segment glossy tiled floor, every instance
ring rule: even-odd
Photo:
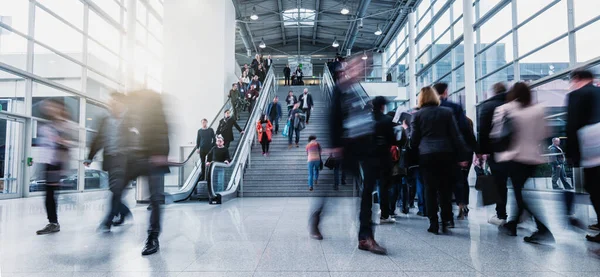
[[[498,234],[496,227],[486,223],[486,219],[492,214],[491,209],[472,209],[469,220],[458,222],[451,235],[436,236],[426,232],[427,220],[413,215],[403,217],[394,225],[378,226],[375,237],[389,250],[389,256],[377,256],[356,249],[356,198],[332,199],[328,201],[328,212],[322,224],[325,241],[310,240],[307,235],[306,225],[312,199],[304,198],[254,198],[236,199],[218,207],[196,202],[165,205],[160,253],[147,257],[141,257],[140,252],[144,239],[148,213],[143,205],[134,209],[134,221],[107,234],[95,233],[96,226],[107,208],[105,191],[93,193],[61,195],[60,199],[59,220],[63,231],[52,235],[36,236],[35,231],[46,223],[42,197],[0,201],[0,276],[245,276],[307,276],[311,277],[378,276],[600,276],[600,259],[591,252],[600,248],[583,240],[584,234],[567,228],[557,220],[550,226],[558,238],[555,246],[540,246],[525,244],[521,238],[529,231],[520,229],[518,238]],[[543,203],[547,213],[554,213],[553,204]],[[131,191],[128,202],[133,206]]]

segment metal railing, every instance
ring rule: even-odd
[[[256,136],[256,123],[264,112],[268,102],[275,94],[278,88],[274,73],[274,67],[272,67],[268,73],[258,98],[255,103],[252,112],[244,129],[244,133],[241,138],[232,160],[229,164],[218,162],[211,163],[208,171],[207,185],[210,204],[220,204],[228,200],[237,196],[238,190],[243,196],[243,175],[247,165],[251,163],[251,152]]]
[[[165,186],[166,190],[171,190],[164,192],[175,202],[183,201],[189,198],[200,181],[200,177],[206,168],[205,165],[202,165],[198,155],[196,155],[197,147],[193,145],[193,148],[182,162],[170,162],[169,165],[172,173],[166,176]],[[208,126],[208,128],[212,128],[216,132],[219,124],[219,120],[223,115],[225,110],[229,109],[231,106],[231,101],[229,98],[216,114]],[[233,151],[235,154],[239,147],[239,143]],[[177,184],[175,188],[167,184]]]

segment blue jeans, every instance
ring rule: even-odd
[[[288,140],[288,144],[290,144],[291,146],[292,142],[293,135],[295,132],[295,143],[297,144],[299,143],[300,135],[300,131],[298,128],[290,127],[289,130]]]
[[[413,182],[415,182],[417,200],[419,212],[423,213],[424,214],[426,213],[425,206],[425,200],[424,187],[421,174],[420,175],[419,168],[410,168],[409,171],[410,178],[411,178]]]
[[[318,181],[320,164],[320,161],[312,161],[308,162],[308,184],[309,188],[312,188],[313,186],[314,181]]]

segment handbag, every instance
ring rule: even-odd
[[[324,166],[331,170],[333,170],[336,166],[336,161],[332,154],[330,155],[325,162]]]
[[[493,122],[493,126],[490,135],[490,141],[492,149],[495,153],[504,152],[508,150],[511,145],[512,140],[514,133],[514,126],[512,120],[509,115],[508,111],[504,110],[501,118],[499,122]]]
[[[600,123],[596,123],[594,124],[585,126],[577,131],[581,155],[580,164],[583,168],[588,168],[600,166]]]
[[[477,175],[475,189],[479,191],[478,196],[478,202],[480,206],[486,206],[498,203],[497,202],[498,196],[498,191],[495,182],[494,176],[490,174],[489,169],[483,169],[484,175]]]
[[[282,133],[282,134],[284,137],[288,137],[289,135],[290,124],[290,120],[288,120],[286,124]]]

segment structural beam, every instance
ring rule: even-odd
[[[258,50],[251,37],[249,33],[247,24],[238,21],[237,24],[240,34],[240,36],[245,47],[248,52],[252,51],[252,48],[258,54]],[[241,16],[240,6],[238,2],[240,0],[233,0],[233,4],[235,9],[236,14],[236,18],[241,18],[242,14]]]
[[[359,29],[359,23],[358,21],[365,16],[366,12],[371,1],[372,0],[362,0],[360,3],[358,12],[354,22],[353,21],[350,25],[350,32],[348,38],[345,43],[343,48],[341,49],[351,50],[353,46],[357,36]]]
[[[287,44],[286,39],[286,35],[284,23],[283,13],[283,9],[282,0],[277,0],[277,4],[279,13],[280,22],[281,34],[283,42],[283,46]]]
[[[312,44],[315,45],[316,41],[318,25],[318,21],[319,15],[318,11],[320,10],[320,0],[316,0],[315,17],[315,21],[313,29],[313,39]],[[278,0],[280,1],[282,0]]]

